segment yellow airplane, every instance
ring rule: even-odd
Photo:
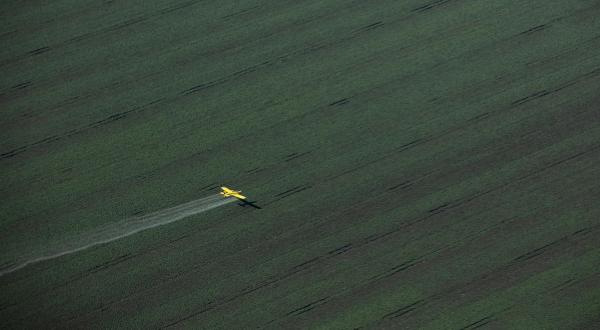
[[[241,189],[240,191],[233,190],[229,188],[225,187],[221,187],[222,191],[219,193],[225,197],[233,197],[237,198],[241,200],[245,200],[247,197],[240,194],[241,193]]]
[[[241,201],[240,206],[250,206],[257,209],[262,209],[261,207],[255,204],[257,202],[252,202],[247,200],[246,201],[247,197],[240,194],[241,190],[239,191],[233,190],[229,188],[225,187],[221,187],[222,192],[221,190],[220,194],[224,197],[234,197]]]

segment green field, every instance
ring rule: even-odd
[[[0,328],[381,329],[600,329],[600,1],[352,0],[251,1],[177,0],[138,1],[6,0],[0,6],[0,262],[7,268],[21,252],[37,250],[137,215],[150,213],[214,194],[222,184],[241,189],[263,209],[242,208],[233,203],[103,245],[28,266],[0,277]]]

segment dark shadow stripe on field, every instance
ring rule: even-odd
[[[541,255],[558,246],[568,241],[576,241],[589,234],[597,227],[600,227],[600,226],[591,227],[582,229],[560,238],[556,240],[530,251],[515,258],[512,262],[521,262],[526,261]]]
[[[383,316],[384,319],[391,318],[396,318],[402,316],[411,312],[418,308],[419,306],[423,305],[424,301],[423,299],[422,299],[410,304],[402,307],[394,311]]]
[[[489,315],[469,324],[466,326],[461,328],[460,330],[464,330],[473,329],[479,328],[493,321],[493,315]]]
[[[192,1],[187,1],[158,10],[148,15],[140,15],[105,27],[98,30],[85,33],[55,44],[32,50],[23,55],[8,59],[0,62],[0,67],[9,64],[21,61],[29,57],[41,54],[53,49],[61,47],[107,33],[113,32],[160,16],[166,14],[189,7],[197,3],[203,2],[201,0],[190,0]]]
[[[452,0],[437,0],[425,5],[423,5],[412,10],[414,12],[423,12],[443,5],[451,1]]]
[[[330,298],[331,297],[327,297],[315,301],[296,309],[291,311],[286,314],[286,316],[296,316],[307,312],[317,307],[326,303]]]

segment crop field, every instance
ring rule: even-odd
[[[0,328],[366,329],[599,329],[600,317],[600,0],[392,0],[370,1],[347,0],[243,1],[201,0],[110,1],[90,0],[5,0],[0,5],[0,297]],[[263,209],[222,202],[215,195],[223,185],[240,190]],[[130,227],[146,218],[156,222],[144,227]]]

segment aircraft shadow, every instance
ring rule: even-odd
[[[262,209],[262,207],[258,206],[255,201],[250,201],[242,200],[237,204],[240,206],[244,207],[248,206],[252,207],[256,209]]]

